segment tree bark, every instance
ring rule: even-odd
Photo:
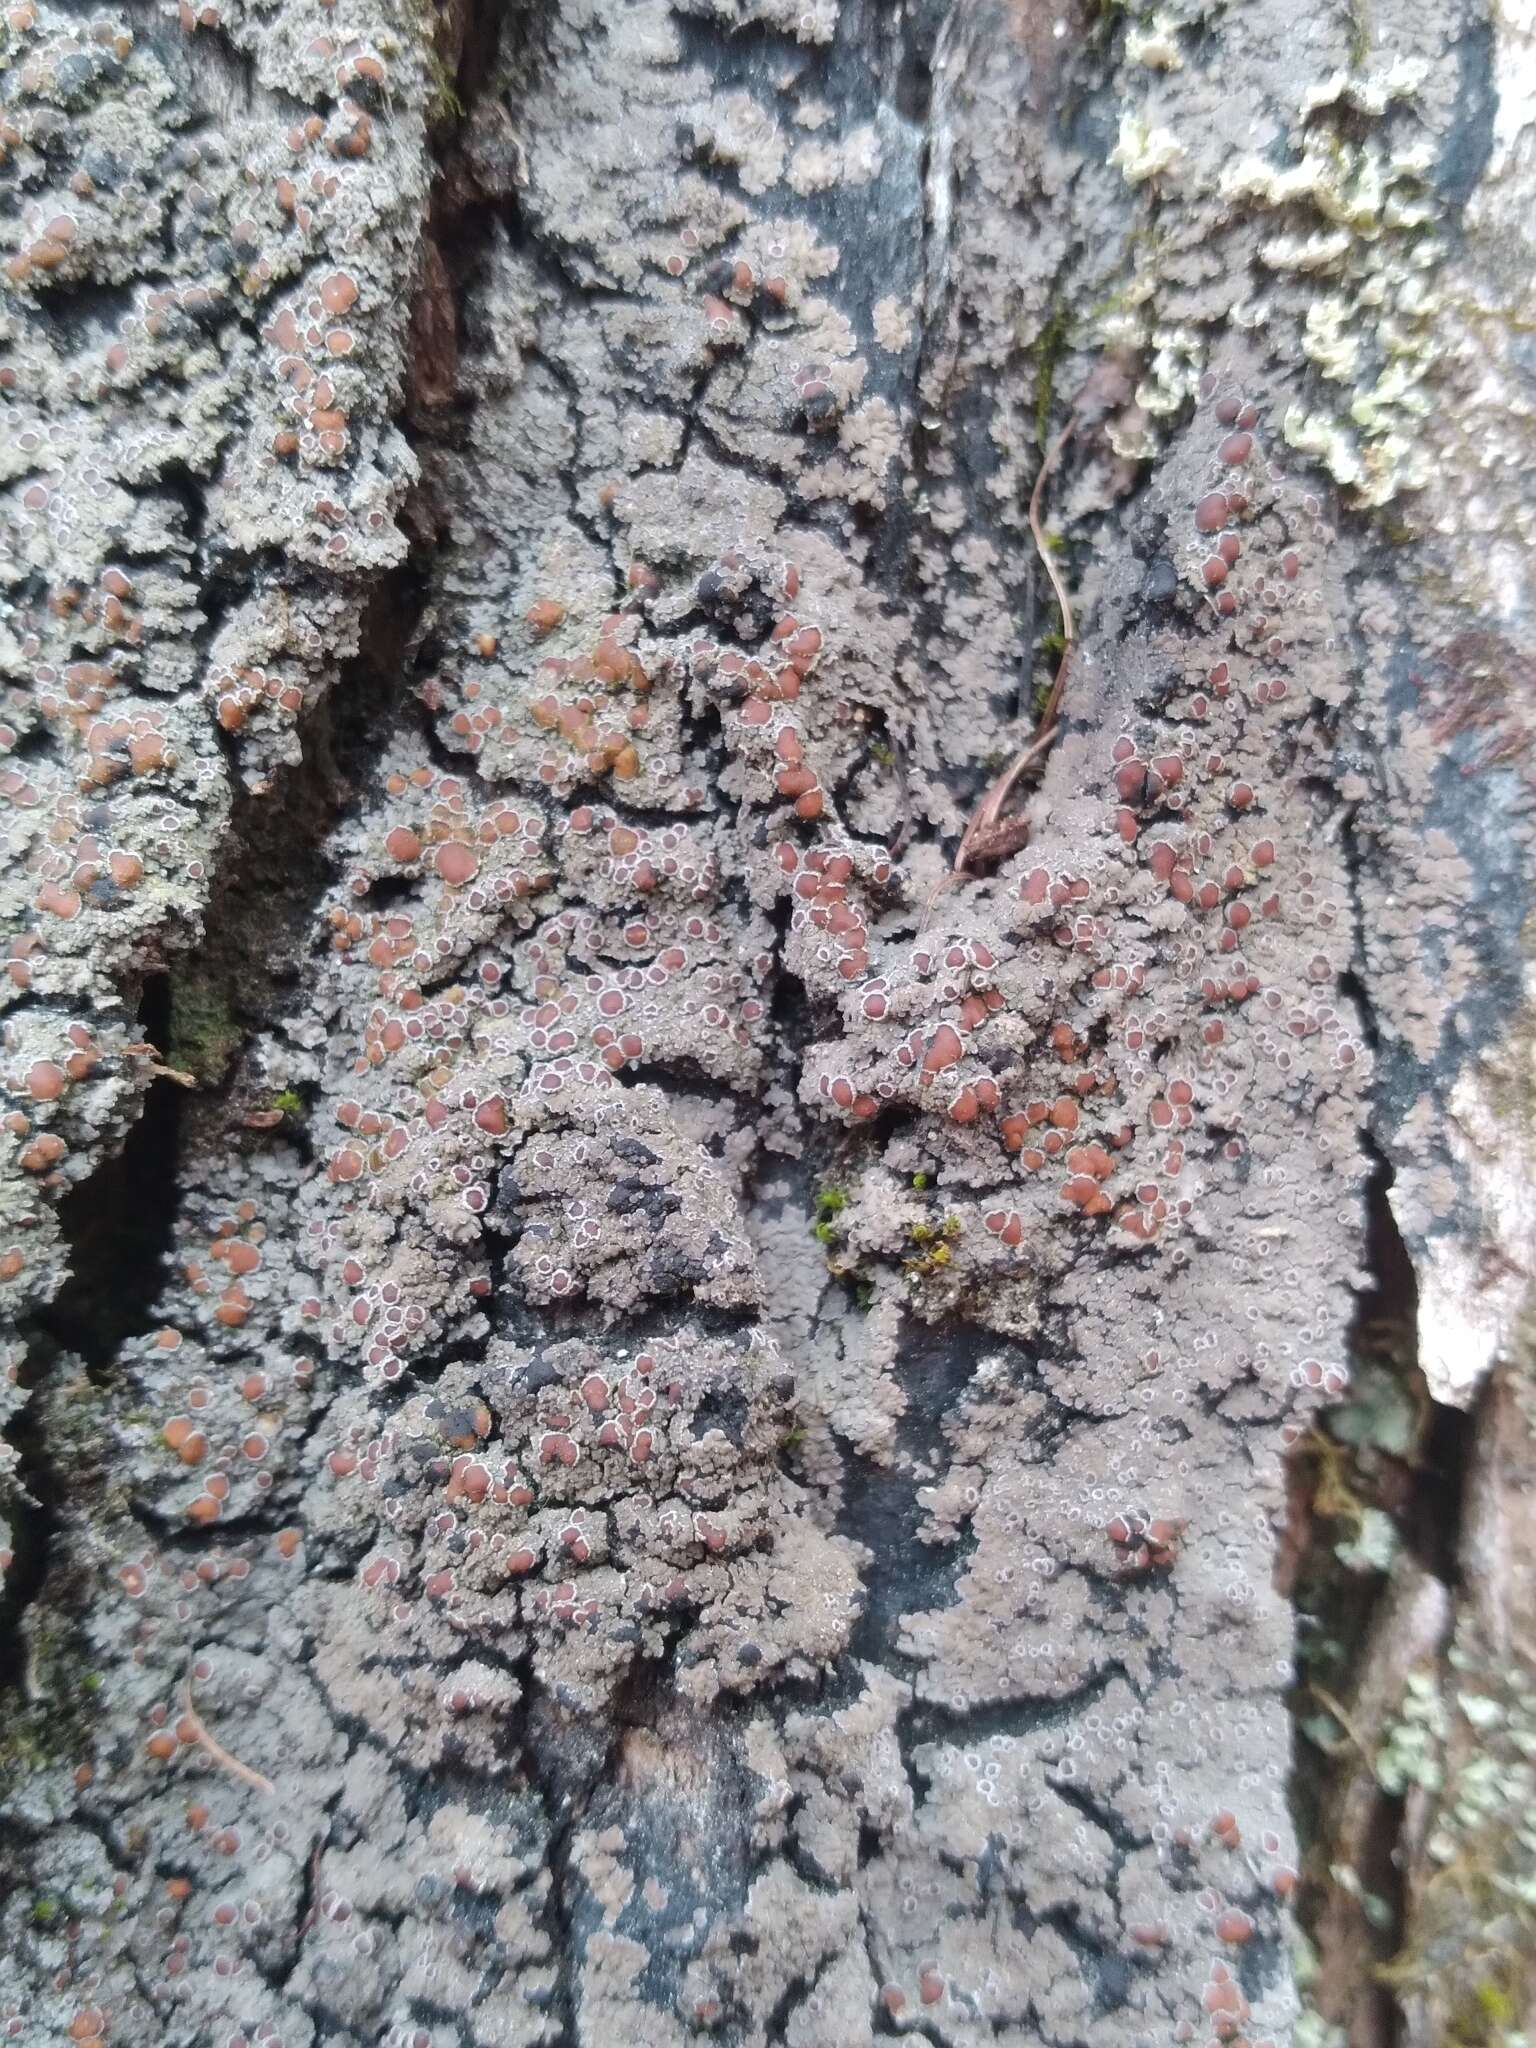
[[[0,1296],[10,1317],[0,2018],[6,2040],[418,2047],[1047,2042],[1511,2041],[1536,2013],[1530,1487],[1531,1016],[1525,926],[1531,731],[1530,25],[1481,5],[1121,10],[862,0],[271,0],[96,13],[19,0],[5,18],[6,708]]]

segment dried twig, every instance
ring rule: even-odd
[[[1075,625],[1069,595],[1057,569],[1040,521],[1040,509],[1044,485],[1078,423],[1078,416],[1074,411],[1046,454],[1032,489],[1028,517],[1031,534],[1061,611],[1063,648],[1052,688],[1036,727],[1037,735],[1054,727],[1064,690],[1068,665],[1075,640]]]
[[[1028,842],[1028,821],[1021,816],[1004,818],[1004,808],[1022,775],[1048,753],[1059,732],[1059,714],[1076,633],[1070,598],[1053,559],[1041,521],[1041,507],[1045,485],[1080,418],[1075,410],[1046,452],[1032,489],[1028,510],[1029,530],[1061,611],[1063,648],[1051,689],[1029,740],[983,793],[965,829],[949,876],[939,878],[924,910],[924,925],[939,894],[979,861],[1005,858]]]
[[[1310,1681],[1306,1688],[1320,1703],[1331,1717],[1336,1720],[1347,1739],[1359,1753],[1369,1766],[1374,1764],[1373,1752],[1353,1725],[1349,1715],[1334,1695],[1316,1681]]]
[[[1047,450],[1034,483],[1028,507],[1028,523],[1040,559],[1061,610],[1063,647],[1055,678],[1031,738],[985,792],[966,829],[954,861],[954,873],[963,873],[973,859],[1000,857],[1023,843],[1023,820],[1016,826],[1003,823],[1002,810],[1023,772],[1048,751],[1059,729],[1058,716],[1075,636],[1075,625],[1069,596],[1053,559],[1041,521],[1041,506],[1045,484],[1079,421],[1074,411]]]
[[[152,1077],[169,1079],[184,1087],[195,1089],[199,1085],[195,1076],[190,1073],[167,1066],[160,1061],[157,1048],[146,1042],[137,1042],[122,1047],[123,1053],[144,1059]]]
[[[1016,756],[1005,771],[989,786],[967,826],[953,864],[953,874],[964,874],[972,859],[1001,858],[1005,852],[1017,850],[1014,827],[1023,828],[1024,820],[1004,822],[1001,817],[1002,809],[1018,780],[1029,767],[1048,752],[1057,735],[1058,727],[1053,723],[1043,731],[1038,731]],[[1017,844],[1023,844],[1023,836],[1018,836]]]
[[[239,1760],[212,1735],[197,1712],[193,1702],[191,1669],[189,1665],[184,1682],[184,1710],[195,1740],[222,1767],[266,1796],[275,1796],[276,1786],[266,1776]]]

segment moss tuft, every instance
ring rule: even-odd
[[[1050,418],[1058,369],[1067,348],[1068,318],[1064,301],[1059,298],[1053,300],[1040,334],[1034,380],[1034,423],[1037,445],[1044,451],[1050,430]]]
[[[167,1063],[173,1068],[192,1074],[201,1087],[212,1088],[220,1086],[243,1035],[234,1016],[227,987],[222,980],[195,965],[172,974],[170,984],[170,1025]]]
[[[908,1253],[903,1262],[909,1280],[915,1284],[943,1273],[952,1260],[954,1244],[962,1234],[963,1226],[960,1218],[952,1213],[932,1224],[921,1222],[912,1225],[908,1231]]]

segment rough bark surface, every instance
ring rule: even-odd
[[[821,0],[544,0],[522,7],[298,0],[98,11],[16,2],[4,15],[6,706],[0,1290],[11,1318],[0,2034],[230,2048],[823,2044],[1278,2042],[1294,2031],[1293,1590],[1343,1444],[1371,1438],[1384,1371],[1360,1304],[1397,1317],[1396,1398],[1421,1404],[1395,1499],[1356,1515],[1354,1561],[1384,1593],[1335,1710],[1350,1743],[1306,1828],[1341,1879],[1309,1914],[1303,2037],[1499,2042],[1523,2024],[1532,1912],[1531,1078],[1524,911],[1531,713],[1528,25],[1477,6],[1091,8]],[[982,794],[1029,738],[1060,663],[1062,724],[1004,811],[1029,825],[955,852]],[[1458,1529],[1444,1447],[1470,1471]]]

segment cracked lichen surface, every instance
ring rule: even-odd
[[[55,1294],[66,1269],[55,1206],[120,1139],[158,1065],[134,1013],[142,978],[198,936],[238,792],[260,796],[300,754],[298,731],[352,651],[369,582],[405,552],[397,517],[416,465],[394,421],[405,311],[396,280],[413,265],[425,188],[419,27],[331,19],[324,8],[184,10],[180,26],[153,8],[60,11],[25,0],[4,21],[4,253],[0,321],[0,388],[5,395],[3,619],[0,623],[0,828],[3,840],[5,1126],[0,1191],[0,1299],[10,1324]],[[13,1405],[26,1351],[8,1341],[2,1401]]]
[[[68,553],[75,498],[43,472],[18,587],[35,611],[20,772],[41,782],[18,849],[33,905],[6,1059],[30,1144],[61,1131],[56,1186],[82,1176],[150,1071],[119,997],[179,934],[218,929],[220,836],[308,738],[373,587],[406,547],[395,517],[418,465],[409,625],[366,658],[385,673],[314,843],[286,951],[249,966],[231,1026],[228,969],[172,981],[171,1021],[209,1094],[183,1118],[169,1257],[111,1360],[53,1364],[29,1410],[54,1486],[49,1576],[27,1624],[34,1674],[81,1697],[15,1788],[0,2014],[16,2040],[411,2044],[1014,2043],[1278,2040],[1290,2025],[1289,1605],[1271,1581],[1286,1450],[1347,1378],[1380,1022],[1361,918],[1362,808],[1383,779],[1388,577],[1286,429],[1313,367],[1232,327],[1269,220],[1224,223],[1241,275],[1195,257],[1236,144],[1366,102],[1333,79],[1339,23],[1275,82],[1276,17],[1235,10],[1206,48],[1159,15],[1105,82],[1103,41],[1068,46],[1006,9],[902,23],[875,8],[569,3],[469,29],[468,113],[444,148],[415,314],[413,453],[391,419],[427,186],[423,28],[342,5],[191,19],[222,53],[93,57],[83,105],[170,159],[234,46],[245,100],[184,168],[187,266],[228,214],[213,307],[160,306],[159,170],[61,237],[26,191],[13,313],[93,487],[77,517],[132,588]],[[1030,842],[986,874],[948,872],[970,806],[1029,730],[1038,646],[1055,625],[1025,512],[1045,428],[1066,423],[1117,294],[1117,407],[1084,408],[1052,495],[1078,611],[1065,725],[1029,803]],[[176,343],[132,408],[161,468],[97,475],[139,444],[91,411],[46,293],[145,275],[127,352]],[[51,681],[83,632],[130,729]],[[140,817],[144,805],[143,908],[92,895]],[[65,92],[42,14],[13,89]],[[1070,87],[1089,109],[1069,138],[1044,113]],[[132,663],[100,654],[145,606]]]

